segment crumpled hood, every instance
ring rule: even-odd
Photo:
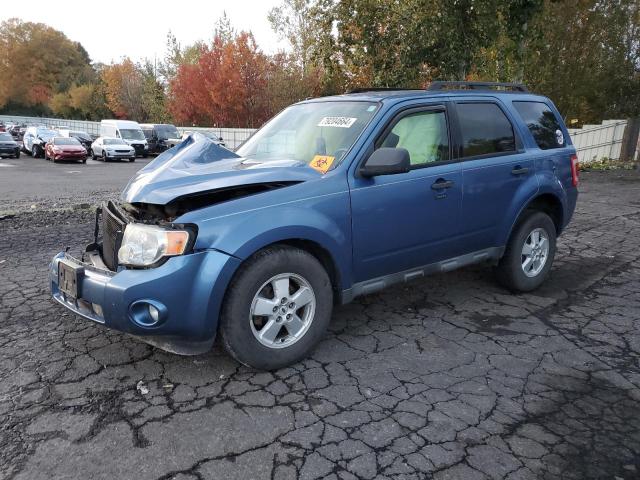
[[[164,205],[177,198],[185,195],[241,185],[246,185],[269,182],[298,182],[318,178],[321,174],[309,167],[304,163],[291,160],[256,161],[249,158],[243,158],[229,150],[216,144],[210,139],[200,134],[195,133],[176,146],[164,152],[138,172],[128,183],[121,195],[122,200],[129,203],[139,202]]]

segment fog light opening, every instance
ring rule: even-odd
[[[145,300],[147,299],[134,302],[130,307],[130,319],[139,326],[148,328],[149,327],[155,327],[163,323],[168,318],[168,312],[166,306],[155,300]]]

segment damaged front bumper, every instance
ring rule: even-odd
[[[49,280],[53,299],[71,311],[84,318],[137,337],[164,350],[180,354],[198,354],[209,350],[214,341],[222,300],[229,281],[239,262],[236,258],[214,250],[206,250],[172,258],[156,268],[144,269],[125,269],[115,272],[105,269],[97,252],[86,252],[84,262],[62,252],[53,258],[49,270]]]

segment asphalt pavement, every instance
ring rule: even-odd
[[[559,240],[556,261],[547,284],[532,294],[512,295],[495,284],[490,268],[478,266],[427,278],[358,299],[352,304],[335,309],[328,335],[307,361],[272,373],[257,372],[238,365],[216,346],[211,353],[195,357],[177,357],[69,314],[48,298],[47,261],[67,244],[77,248],[91,239],[93,214],[86,205],[114,196],[140,164],[55,165],[29,158],[1,162],[18,166],[0,168],[0,189],[5,209],[14,212],[0,221],[0,479],[297,479],[559,479],[638,479],[640,475],[640,176],[635,172],[583,173],[580,199],[573,223]]]
[[[114,160],[106,162],[89,158],[85,164],[77,162],[58,162],[54,163],[43,158],[35,158],[23,153],[19,159],[9,158],[0,158],[0,216],[27,208],[50,209],[66,206],[74,206],[95,202],[97,198],[116,196],[136,172],[150,162],[155,157],[137,158],[134,163],[127,160]]]

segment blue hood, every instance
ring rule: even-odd
[[[138,202],[164,205],[176,198],[195,193],[240,185],[246,185],[271,182],[298,182],[318,178],[321,174],[304,163],[293,160],[280,160],[258,161],[241,157],[200,134],[193,134],[176,146],[164,152],[138,172],[129,182],[121,196],[123,201],[130,203]]]

